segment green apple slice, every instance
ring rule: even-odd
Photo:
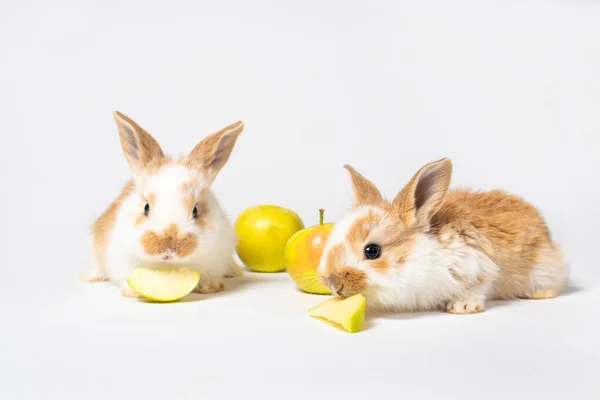
[[[348,332],[355,333],[364,329],[366,302],[366,298],[360,293],[344,299],[339,297],[335,297],[324,302],[316,306],[308,311],[310,316],[324,319],[339,325]]]
[[[143,297],[156,302],[170,302],[178,300],[189,294],[198,284],[200,277],[200,272],[185,268],[169,269],[155,269],[137,268],[129,277],[127,281],[131,288]]]

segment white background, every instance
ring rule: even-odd
[[[600,394],[598,227],[600,154],[600,4],[592,1],[294,1],[0,1],[1,244],[0,398],[192,399],[233,398],[425,398],[550,398],[597,399]],[[375,182],[391,198],[422,164],[446,156],[455,162],[454,185],[504,189],[523,196],[542,210],[556,239],[562,242],[572,270],[572,283],[563,296],[553,300],[493,303],[486,313],[464,317],[435,312],[412,316],[369,314],[369,328],[358,335],[348,335],[307,317],[305,310],[325,299],[299,293],[286,275],[247,274],[241,281],[229,281],[226,293],[160,306],[123,299],[108,285],[85,285],[75,280],[85,261],[84,245],[89,226],[118,193],[130,172],[122,155],[112,112],[115,108],[130,116],[155,136],[168,153],[186,153],[205,136],[241,118],[247,126],[214,188],[232,220],[245,208],[258,204],[275,204],[295,209],[309,226],[317,222],[319,206],[326,208],[327,220],[336,220],[351,203],[350,183],[342,165],[348,163]]]

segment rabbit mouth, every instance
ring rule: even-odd
[[[161,263],[172,264],[186,263],[188,258],[179,256],[175,253],[165,253],[163,254],[158,256],[158,259]]]

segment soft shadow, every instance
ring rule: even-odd
[[[252,278],[251,273],[245,270],[244,273],[241,277],[229,278],[224,278],[223,282],[225,286],[224,290],[220,292],[210,294],[196,293],[191,293],[181,299],[170,302],[157,302],[142,298],[137,300],[144,303],[161,304],[188,303],[210,300],[210,299],[228,295],[233,292],[241,290],[245,287],[260,282]]]
[[[496,300],[486,301],[485,304],[485,312],[495,308],[499,308],[503,307],[510,306],[515,303],[520,301],[524,301],[521,299],[507,299],[505,300]]]
[[[224,278],[223,280],[225,287],[224,291],[212,294],[207,294],[191,293],[181,299],[169,302],[163,302],[155,301],[144,298],[133,298],[125,299],[132,301],[136,301],[141,303],[162,304],[188,303],[202,301],[231,293],[242,289],[247,286],[251,286],[252,284],[265,282],[256,276],[260,275],[245,269],[244,273],[241,277],[229,278]],[[117,295],[121,297],[120,290],[113,284],[109,281],[89,282],[78,280],[78,283],[82,285],[88,285],[109,287],[114,288]]]
[[[585,290],[582,287],[573,285],[569,285],[560,293],[559,293],[558,297],[567,296],[580,292],[582,292]]]
[[[372,310],[367,310],[367,318],[374,318],[400,320],[407,320],[440,316],[449,314],[445,310],[441,309],[435,309],[418,312],[394,311],[374,309]],[[518,300],[503,300],[501,301],[490,301],[486,302],[486,311],[492,308],[507,306],[514,301],[520,301]],[[474,313],[464,315],[472,315],[470,316],[481,314],[479,313]]]
[[[422,312],[415,312],[389,311],[377,309],[367,309],[367,318],[373,318],[392,319],[399,320],[410,319],[427,317],[431,317],[441,313],[444,315],[445,311],[441,309]],[[486,311],[492,309],[511,306],[515,303],[523,301],[536,301],[536,299],[508,299],[506,300],[498,300],[486,301],[485,306]],[[570,285],[563,289],[556,298],[573,295],[579,292],[585,291],[585,289],[576,285]],[[478,313],[474,314],[467,314],[470,315],[477,315]]]
[[[253,284],[262,282],[253,278],[252,273],[245,270],[243,276],[234,278],[225,278],[224,283],[225,287],[224,290],[216,293],[208,294],[191,293],[187,296],[177,302],[193,302],[202,300],[203,301],[211,299],[229,295],[233,292],[239,291]]]
[[[544,299],[522,298],[517,299],[495,300],[486,302],[486,310],[499,307],[510,306],[515,303],[523,301],[540,301],[551,300],[555,298]],[[557,299],[562,297],[567,296],[573,295],[579,292],[586,290],[579,286],[573,285],[569,285],[564,289],[555,297]]]
[[[311,295],[323,297],[331,297],[332,295],[332,293],[327,294],[317,293],[312,293],[304,291],[297,287],[295,288],[297,292],[307,295]]]
[[[375,324],[372,320],[366,319],[365,320],[364,324],[364,328],[361,332],[364,331],[366,331],[372,328]],[[360,332],[356,332],[359,333],[361,333]]]
[[[369,319],[374,318],[388,319],[401,320],[408,320],[418,318],[432,317],[443,311],[439,310],[435,310],[420,312],[410,312],[392,311],[376,309],[367,309],[367,316]]]
[[[335,328],[339,331],[343,332],[347,334],[357,334],[361,332],[363,332],[369,329],[374,325],[371,321],[365,320],[363,329],[357,332],[352,333],[345,330],[342,325],[326,319],[325,318],[313,316],[314,319],[317,320],[321,321]]]
[[[316,320],[318,320],[331,326],[332,327],[333,327],[340,331],[345,332],[345,331],[341,325],[342,324],[339,324],[321,317],[312,316],[314,317],[311,317]]]

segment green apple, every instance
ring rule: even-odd
[[[309,310],[309,316],[320,318],[337,324],[350,333],[355,333],[364,329],[366,302],[366,298],[360,293],[346,298],[334,297],[320,304]]]
[[[288,242],[285,249],[285,261],[286,269],[297,286],[304,292],[315,294],[331,294],[331,291],[319,281],[317,271],[323,251],[325,245],[333,228],[333,223],[323,224],[324,210],[320,208],[320,224],[304,229],[295,233]]]
[[[156,269],[138,268],[132,272],[127,281],[131,288],[143,297],[156,302],[170,302],[181,299],[190,293],[198,284],[200,277],[200,272],[185,268],[169,269]]]
[[[238,241],[236,251],[242,262],[251,270],[259,272],[278,272],[285,270],[284,257],[284,252],[286,244],[292,235],[304,228],[304,224],[298,215],[291,210],[282,207],[270,205],[263,205],[250,208],[242,212],[235,221],[234,226]]]

